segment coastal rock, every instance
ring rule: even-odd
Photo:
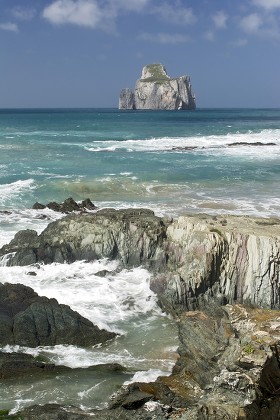
[[[102,374],[106,374],[107,372],[119,374],[125,373],[125,368],[116,363],[93,365],[86,368],[72,368],[62,365],[55,366],[57,365],[48,362],[48,360],[41,360],[43,357],[35,357],[29,354],[12,352],[8,353],[0,351],[0,379],[3,384],[7,378],[11,384],[12,379],[18,383],[21,378],[25,378],[39,376],[42,378],[44,374],[46,378],[51,375],[66,374],[69,376],[73,374],[77,376],[77,372],[84,376],[96,373],[97,375]]]
[[[134,93],[131,89],[127,88],[121,90],[119,101],[119,108],[122,109],[126,109],[130,110],[135,109],[135,99]]]
[[[171,309],[194,310],[204,308],[211,304],[222,305],[228,303],[246,303],[268,308],[280,308],[280,219],[263,219],[233,216],[216,216],[198,215],[196,216],[183,216],[169,225],[166,232],[166,246],[165,251],[168,258],[164,272],[154,274],[151,284],[152,290],[157,293],[163,305],[167,310]]]
[[[280,411],[279,391],[280,387],[280,310],[279,288],[280,264],[280,220],[276,218],[267,219],[231,216],[211,216],[207,215],[183,216],[173,221],[156,217],[151,211],[140,209],[114,210],[106,209],[93,214],[70,215],[50,224],[40,236],[32,231],[19,232],[8,246],[2,247],[1,254],[12,265],[28,261],[28,254],[35,262],[72,261],[76,259],[115,258],[125,267],[144,265],[154,272],[151,287],[157,294],[161,305],[177,318],[180,344],[178,351],[179,357],[170,376],[158,378],[156,382],[148,384],[137,383],[129,385],[117,396],[108,410],[101,411],[98,415],[100,419],[131,418],[142,420],[154,418],[184,420],[255,419],[278,418]],[[44,419],[60,418],[45,415]],[[4,321],[10,311],[4,311]]]
[[[104,342],[115,337],[116,334],[100,329],[66,305],[59,304],[56,300],[38,296],[31,288],[18,284],[0,284],[0,345],[4,346],[8,344],[12,345],[16,344],[29,347],[46,346],[51,346],[59,344],[71,344],[79,346],[89,346]]]
[[[196,107],[194,94],[193,96],[189,76],[183,76],[176,78],[170,78],[162,64],[149,64],[143,68],[141,79],[137,80],[134,91],[127,88],[122,90],[119,99],[119,109],[141,109],[164,110],[193,109]]]
[[[27,265],[37,263],[66,262],[70,263],[76,260],[93,260],[101,258],[117,259],[123,267],[135,267],[141,265],[153,271],[151,288],[158,296],[160,302],[167,311],[192,310],[202,309],[211,303],[222,305],[229,303],[246,303],[269,308],[280,308],[280,219],[263,219],[235,216],[218,216],[214,217],[205,215],[183,216],[172,222],[156,216],[152,211],[143,209],[131,209],[121,210],[105,209],[95,213],[69,215],[52,223],[39,235],[35,232],[29,230],[18,232],[10,243],[1,248],[2,264],[11,265]]]
[[[165,228],[162,219],[155,216],[152,211],[143,209],[130,209],[117,211],[113,209],[107,209],[94,213],[69,215],[64,218],[49,224],[47,228],[38,236],[34,231],[23,231],[17,234],[10,244],[0,249],[0,255],[8,254],[5,264],[10,265],[20,265],[33,264],[37,262],[49,263],[56,262],[63,263],[78,260],[93,260],[101,258],[118,259],[123,266],[130,267],[144,265],[155,268],[162,264],[162,261],[165,257],[162,246],[165,235]]]
[[[34,204],[32,208],[36,210],[40,210],[46,208],[48,208],[54,211],[65,213],[70,213],[74,211],[80,211],[95,210],[96,206],[92,203],[90,199],[88,198],[84,200],[80,203],[77,203],[72,197],[68,197],[63,203],[51,202],[46,205],[37,202],[35,203]]]
[[[14,353],[6,353],[0,352],[0,380],[3,381],[7,379],[16,378],[17,382],[21,377],[33,376],[36,375],[40,376],[43,374],[49,374],[51,373],[58,374],[66,370],[72,370],[69,368],[60,366],[56,367],[54,364],[46,363],[42,361],[38,360],[29,354],[12,352]]]
[[[159,377],[155,383],[134,383],[123,389],[112,403],[111,410],[123,409],[124,413],[136,408],[140,419],[158,418],[182,420],[203,420],[270,419],[279,418],[280,408],[279,390],[280,384],[280,348],[279,344],[280,332],[280,312],[278,311],[247,307],[243,305],[227,305],[219,308],[210,306],[206,311],[191,311],[182,313],[178,321],[180,345],[178,351],[180,356],[174,367],[171,375],[167,377]],[[161,407],[161,414],[156,418],[159,407]],[[151,411],[147,413],[147,403]]]

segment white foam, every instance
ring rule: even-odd
[[[24,268],[20,267],[0,267],[0,277],[11,283],[21,283],[32,288],[40,295],[57,299],[59,303],[68,305],[75,310],[101,328],[121,332],[120,325],[127,322],[134,317],[150,312],[161,313],[156,302],[156,297],[149,287],[150,275],[146,269],[136,268],[132,270],[124,270],[116,274],[110,274],[105,277],[95,276],[97,272],[105,269],[111,272],[117,268],[117,262],[101,260],[89,263],[78,261],[72,264],[53,264],[46,266]],[[28,275],[29,270],[36,272],[36,277]]]
[[[5,212],[0,212],[0,224],[1,228],[0,243],[0,247],[10,242],[18,231],[26,229],[31,229],[37,231],[38,234],[42,232],[46,227],[49,223],[60,218],[64,216],[64,214],[46,208],[39,211],[31,209],[19,210],[13,210]]]
[[[187,151],[193,153],[202,152],[207,153],[210,151],[213,153],[224,153],[234,155],[239,154],[262,158],[264,153],[259,151],[265,149],[265,156],[267,159],[268,155],[272,158],[280,152],[280,128],[273,130],[263,130],[260,132],[254,133],[250,131],[245,133],[234,133],[223,135],[200,136],[178,137],[168,137],[134,140],[131,139],[123,141],[112,140],[100,141],[95,141],[92,145],[88,144],[84,145],[84,149],[92,152],[113,151],[123,150],[130,151],[156,152],[163,151],[172,151],[180,153]],[[269,143],[275,143],[275,145],[264,145]],[[258,146],[257,143],[263,144]],[[248,143],[244,145],[241,143]],[[236,145],[232,147],[228,146]]]
[[[124,385],[127,385],[134,382],[143,382],[147,383],[155,381],[159,376],[166,376],[166,375],[168,372],[158,369],[150,369],[146,371],[140,371],[136,372],[130,380],[125,382]]]
[[[20,180],[7,184],[0,184],[0,206],[3,206],[11,204],[14,200],[16,197],[19,201],[21,198],[21,196],[32,190],[36,188],[35,181],[32,179],[29,179],[25,180]]]

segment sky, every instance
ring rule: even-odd
[[[217,107],[227,107],[280,108],[280,0],[0,0],[0,108],[118,107],[119,94],[122,88],[133,88],[145,65],[152,63],[163,63],[170,77],[189,75],[198,108]]]

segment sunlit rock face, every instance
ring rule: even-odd
[[[185,75],[177,78],[171,78],[167,73],[165,67],[161,64],[149,64],[143,68],[142,72],[141,79],[137,80],[134,91],[127,88],[122,90],[119,99],[119,109],[140,109],[163,110],[194,109],[196,108],[195,98],[191,89],[190,77]]]

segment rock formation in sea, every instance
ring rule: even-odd
[[[70,262],[80,259],[92,260],[103,257],[117,259],[123,267],[144,266],[152,272],[151,288],[157,293],[160,305],[177,319],[180,343],[178,351],[179,357],[170,376],[162,377],[151,383],[132,383],[116,394],[108,409],[99,411],[98,418],[108,420],[117,418],[147,420],[152,418],[184,420],[257,419],[280,419],[280,249],[280,220],[276,218],[256,218],[236,216],[211,216],[207,215],[183,216],[175,220],[157,217],[150,210],[138,209],[117,210],[105,209],[95,213],[72,214],[52,223],[39,235],[33,231],[24,231],[17,233],[14,239],[0,250],[0,254],[8,265],[24,265],[42,262]],[[37,418],[30,413],[39,409],[44,420],[59,418],[61,406],[41,408],[31,408],[21,412],[21,419]],[[74,419],[72,408],[64,418]]]
[[[128,88],[123,89],[120,94],[119,103],[119,109],[141,109],[162,110],[195,109],[196,107],[195,97],[192,92],[190,80],[189,76],[183,76],[175,78],[171,78],[162,64],[150,64],[143,67],[141,79],[137,80],[134,91]]]

